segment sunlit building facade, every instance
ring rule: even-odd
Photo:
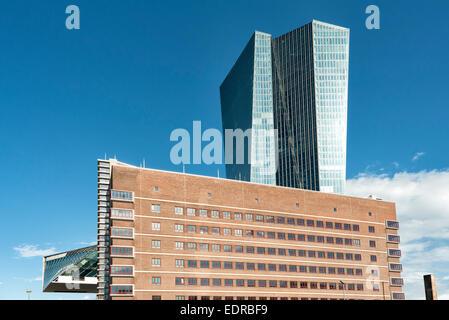
[[[109,183],[105,189],[106,181],[99,181],[98,276],[98,299],[197,300],[272,300],[336,299],[391,300],[403,299],[400,257],[398,224],[394,203],[368,198],[358,198],[299,189],[266,185],[135,167],[115,160],[98,160],[99,174],[109,172]],[[106,199],[101,197],[106,190]]]

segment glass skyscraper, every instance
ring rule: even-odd
[[[313,20],[308,24],[276,38],[272,38],[269,34],[256,31],[220,88],[222,112],[223,129],[252,129],[250,153],[244,164],[226,163],[227,178],[335,193],[344,193],[346,173],[347,105],[348,85],[349,43],[349,29]]]

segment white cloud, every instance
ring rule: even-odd
[[[413,156],[412,161],[416,161],[426,153],[423,152],[418,152]]]
[[[97,244],[97,241],[86,242],[82,241],[84,242],[80,242],[77,244],[83,245],[92,246]]]
[[[449,170],[434,170],[414,173],[405,172],[397,173],[390,177],[386,175],[361,174],[354,178],[347,181],[347,193],[354,196],[365,197],[372,194],[379,198],[396,203],[397,217],[400,222],[401,249],[403,254],[401,261],[404,266],[403,276],[406,284],[404,290],[408,299],[424,299],[423,274],[436,273],[439,298],[449,297],[449,281],[445,281],[449,276]]]
[[[12,248],[18,253],[20,257],[25,258],[29,258],[34,257],[51,255],[56,253],[56,251],[54,247],[47,249],[38,249],[38,245],[22,245],[20,246]]]
[[[13,277],[13,279],[18,280],[24,281],[27,282],[42,281],[42,278],[40,277],[29,278],[19,277]]]

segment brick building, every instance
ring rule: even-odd
[[[359,198],[298,189],[266,185],[135,167],[113,160],[98,160],[98,299],[212,299],[382,299],[403,299],[398,229],[394,203],[368,198]]]

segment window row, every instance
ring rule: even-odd
[[[111,266],[111,275],[123,275],[132,276],[133,274],[133,266]]]
[[[175,279],[175,285],[180,286],[188,285],[189,286],[208,286],[247,287],[270,288],[284,288],[317,289],[328,290],[326,289],[334,290],[338,289],[354,290],[361,291],[365,289],[362,283],[355,284],[353,283],[345,283],[347,284],[337,283],[296,281],[272,280],[255,280],[233,279],[187,278],[177,277]],[[160,285],[160,277],[153,277],[154,281]]]
[[[133,201],[133,192],[123,191],[115,190],[111,190],[111,200],[128,201]]]
[[[127,209],[117,209],[115,208],[111,210],[111,218],[122,219],[126,219],[130,220],[135,218],[134,217],[133,210]]]
[[[342,223],[318,220],[288,217],[266,215],[236,212],[212,210],[191,208],[186,208],[186,216],[195,216],[207,218],[211,218],[244,221],[252,222],[284,224],[296,226],[303,226],[341,230],[352,231],[359,232],[361,227],[357,224]],[[184,215],[184,207],[175,207],[174,211],[175,215]],[[375,232],[374,226],[369,226],[369,232]]]
[[[225,228],[205,226],[174,224],[174,232],[181,233],[185,232],[190,233],[231,236],[255,238],[264,239],[281,240],[302,241],[322,243],[352,246],[360,246],[360,239],[355,239],[335,237],[331,237],[319,235],[311,235],[277,232],[271,232],[256,230],[249,230]],[[152,231],[161,231],[161,226],[159,222],[152,222]],[[370,247],[375,247],[375,242],[374,240],[370,241]]]
[[[315,266],[294,265],[263,263],[246,263],[242,262],[220,261],[193,260],[175,259],[175,266],[178,268],[197,268],[206,269],[210,268],[215,269],[229,269],[257,271],[271,271],[290,272],[330,274],[363,276],[363,272],[362,269],[356,268],[357,269],[351,268]]]
[[[111,252],[111,255],[114,256],[133,257],[133,247],[120,247],[114,246],[110,248]]]
[[[112,228],[111,229],[111,236],[114,237],[131,238],[132,240],[133,236],[133,231],[135,231],[131,228],[120,228],[114,227]]]
[[[349,253],[326,251],[321,251],[297,249],[274,248],[268,247],[261,247],[233,245],[227,245],[191,242],[177,242],[175,244],[175,250],[188,250],[210,252],[241,253],[252,254],[275,255],[280,256],[301,257],[327,259],[332,259],[354,261],[362,261],[362,255],[358,253]],[[152,240],[152,249],[161,249],[161,240]],[[370,255],[370,262],[377,262],[377,255]]]

